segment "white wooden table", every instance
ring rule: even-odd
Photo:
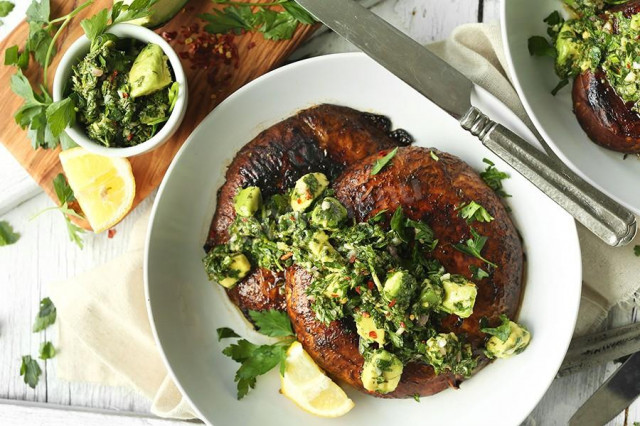
[[[9,221],[22,236],[16,245],[0,248],[0,424],[87,425],[158,425],[183,423],[153,418],[149,413],[150,402],[134,391],[91,384],[66,383],[56,378],[56,360],[44,362],[41,382],[35,390],[28,389],[19,375],[22,354],[36,354],[44,339],[57,341],[53,331],[37,334],[31,333],[30,329],[41,298],[47,296],[47,283],[73,276],[113,258],[125,251],[129,230],[139,215],[152,204],[153,196],[141,204],[130,216],[117,226],[117,233],[112,240],[105,235],[85,236],[85,250],[81,250],[68,241],[63,220],[57,212],[52,212],[30,222],[33,214],[52,205],[52,201],[43,193],[5,150],[0,145],[0,219]],[[422,43],[446,38],[457,25],[472,22],[496,22],[499,18],[499,0],[387,0],[373,9],[378,13]],[[526,425],[564,425],[577,409],[615,369],[617,365],[609,364],[555,381],[543,399],[526,421]],[[316,55],[355,49],[334,34],[324,34],[309,42],[298,55]],[[630,307],[613,309],[608,326],[617,326],[636,321],[637,309]],[[5,36],[22,17],[29,1],[17,0],[15,9],[0,29],[0,37]],[[640,400],[625,413],[621,413],[611,425],[633,425],[633,421],[640,421]]]

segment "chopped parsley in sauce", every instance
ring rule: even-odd
[[[177,87],[168,71],[168,60],[160,52],[161,58],[149,53],[154,48],[162,52],[156,45],[145,44],[133,39],[122,39],[110,34],[105,34],[95,39],[90,51],[73,69],[69,96],[74,99],[77,110],[77,120],[84,129],[89,138],[107,147],[125,147],[137,145],[150,139],[160,130],[171,114],[177,94]],[[155,81],[155,86],[146,87],[146,91],[137,91],[145,95],[136,96],[137,84],[141,83],[139,78],[129,81],[133,65],[144,53],[146,62],[150,58],[156,60],[148,62],[147,70],[144,64],[140,67],[143,74],[151,76],[164,75],[165,79]]]

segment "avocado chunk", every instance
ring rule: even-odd
[[[572,75],[574,69],[579,68],[582,72],[592,67],[591,61],[588,58],[589,55],[583,55],[582,52],[585,48],[582,34],[578,34],[572,26],[573,21],[569,20],[563,24],[556,40],[555,45],[557,55],[555,65],[556,70],[559,76],[566,78]]]
[[[458,275],[445,274],[441,278],[445,296],[442,302],[440,310],[449,313],[457,315],[461,318],[467,318],[472,315],[477,293],[477,288],[475,284]]]
[[[361,378],[364,388],[369,391],[385,394],[392,392],[396,389],[401,378],[403,367],[402,362],[393,354],[383,349],[379,349],[372,352],[368,358],[364,362]]]
[[[427,310],[435,310],[442,304],[444,292],[443,288],[439,286],[432,283],[428,278],[423,281],[423,286],[420,294],[419,301],[421,307]]]
[[[327,235],[324,231],[316,231],[311,238],[308,244],[309,250],[314,258],[322,263],[336,262],[340,260],[340,255],[332,246]]]
[[[408,271],[402,270],[398,270],[388,275],[383,287],[383,295],[386,300],[400,306],[407,306],[409,303],[412,295],[417,284],[415,279]]]
[[[135,60],[129,73],[129,82],[131,87],[130,96],[134,98],[151,94],[164,88],[171,84],[173,80],[168,65],[168,59],[162,50],[158,45],[150,43],[142,49]]]
[[[376,326],[375,320],[371,316],[364,313],[358,313],[355,317],[357,333],[364,339],[367,341],[372,341],[376,342],[381,346],[385,344],[385,330]]]
[[[502,340],[497,336],[493,336],[487,341],[485,353],[491,358],[507,358],[520,353],[527,347],[530,342],[531,336],[529,331],[524,327],[512,321],[509,321],[510,333],[506,340]]]
[[[251,264],[245,255],[241,253],[237,253],[229,252],[225,246],[216,246],[206,255],[203,261],[209,280],[216,281],[225,288],[232,288],[238,282],[246,276],[251,269]]]
[[[346,296],[348,284],[347,278],[345,275],[338,273],[329,273],[325,279],[327,284],[323,293],[328,297],[337,299],[342,304],[346,303],[348,300]]]
[[[337,229],[347,219],[347,210],[338,200],[332,197],[325,197],[320,204],[319,202],[312,212],[311,219],[311,223],[317,227],[330,230]]]
[[[127,22],[126,23],[144,26],[153,29],[161,26],[170,20],[179,13],[189,0],[157,0],[151,7],[151,14],[145,17]],[[131,5],[134,0],[114,0],[112,4],[123,3],[124,7]]]
[[[239,191],[234,199],[234,208],[237,215],[245,217],[252,217],[262,204],[262,198],[260,188],[254,186],[250,186]]]
[[[291,195],[291,199],[290,201],[293,211],[305,211],[312,203],[328,186],[329,182],[326,176],[322,173],[311,173],[303,176],[297,181]]]

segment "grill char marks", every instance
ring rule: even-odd
[[[265,130],[240,150],[228,168],[225,183],[218,191],[216,211],[212,221],[205,249],[228,242],[228,230],[235,217],[233,198],[240,189],[249,186],[258,186],[265,197],[281,192],[293,186],[298,178],[310,172],[324,172],[330,180],[336,179],[344,168],[378,151],[412,142],[405,132],[391,131],[391,124],[388,118],[368,113],[364,113],[345,107],[326,104],[307,109]],[[284,309],[285,299],[281,289],[285,274],[258,268],[228,292],[230,299],[242,310]]]
[[[391,162],[378,175],[370,176],[371,166],[380,153],[348,168],[334,184],[336,196],[347,208],[351,217],[360,222],[385,209],[392,212],[401,205],[407,217],[416,220],[423,220],[432,226],[439,243],[432,255],[441,262],[449,272],[471,278],[470,264],[487,270],[487,266],[480,260],[455,250],[452,245],[471,239],[469,227],[458,215],[455,207],[472,200],[484,206],[495,219],[489,223],[473,222],[472,226],[482,235],[489,237],[481,255],[500,266],[486,278],[478,282],[478,294],[473,315],[463,321],[454,315],[446,316],[439,331],[466,335],[478,355],[486,337],[479,330],[479,318],[486,317],[492,327],[500,323],[498,317],[502,312],[513,319],[517,311],[522,291],[523,251],[517,232],[500,200],[470,167],[455,156],[433,150],[440,160],[436,162],[425,148],[410,147],[400,149]],[[299,339],[316,362],[332,376],[363,390],[360,373],[364,361],[358,351],[358,340],[351,323],[334,322],[327,327],[317,321],[304,292],[310,281],[310,276],[298,267],[288,274],[286,283],[288,311]],[[384,397],[407,397],[416,394],[427,396],[451,386],[455,387],[462,378],[447,374],[435,376],[432,368],[425,365],[411,364],[406,367],[398,388]],[[483,359],[479,366],[485,365],[487,361]]]

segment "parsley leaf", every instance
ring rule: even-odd
[[[241,399],[246,396],[250,389],[255,388],[257,376],[265,374],[272,369],[286,358],[286,351],[289,344],[260,345],[256,345],[242,338],[235,344],[229,346],[223,350],[223,354],[231,358],[235,361],[241,364],[235,376],[234,381],[237,382],[237,398]]]
[[[412,395],[413,399],[417,402],[420,402],[420,394],[418,393],[416,393]]]
[[[5,50],[5,56],[4,65],[13,65],[25,70],[29,63],[29,53],[26,49],[21,52],[19,51],[19,47],[16,45],[10,47]]]
[[[480,222],[491,222],[495,218],[490,215],[484,207],[474,201],[470,201],[472,202],[462,204],[455,209],[459,211],[459,216],[466,220],[467,224],[471,224],[474,220]]]
[[[390,224],[391,229],[395,232],[399,239],[404,242],[408,242],[408,238],[406,232],[406,219],[402,207],[398,206],[391,219]]]
[[[508,339],[511,332],[510,323],[509,318],[505,315],[501,313],[500,317],[502,324],[495,328],[481,328],[480,330],[484,333],[489,334],[495,336],[503,342],[504,342]]]
[[[6,1],[2,0],[4,1],[0,1],[0,18],[3,18],[7,16],[14,9],[15,5],[10,1]]]
[[[640,257],[640,245],[635,245],[634,248],[634,252],[635,256],[636,256]]]
[[[6,221],[0,221],[0,246],[4,246],[13,244],[19,240],[20,234],[14,231],[13,227]]]
[[[31,3],[26,12],[26,18],[27,22],[40,22],[44,23],[49,21],[50,11],[50,4],[49,0],[41,0],[39,1],[35,0],[31,2]]]
[[[249,314],[251,318],[255,323],[260,333],[272,337],[286,337],[294,335],[288,315],[284,312],[273,309],[272,310],[260,311],[249,310]]]
[[[40,301],[40,308],[35,320],[33,327],[33,333],[38,332],[44,330],[51,325],[55,323],[57,315],[57,311],[55,306],[48,296]]]
[[[392,159],[397,153],[398,149],[398,147],[396,147],[390,152],[382,158],[381,159],[377,159],[372,168],[370,172],[370,175],[375,175],[379,173]]]
[[[22,356],[22,363],[20,369],[20,376],[24,376],[24,383],[34,389],[38,383],[42,371],[37,361],[33,359],[30,355]]]
[[[217,331],[218,341],[219,341],[226,338],[236,338],[240,337],[235,331],[230,328],[226,327],[221,327],[223,328],[219,328],[215,331]]]
[[[488,237],[480,235],[474,228],[469,228],[472,235],[472,238],[465,241],[465,244],[455,244],[454,248],[459,251],[469,255],[475,257],[496,268],[499,266],[481,256],[481,252],[488,238]]]
[[[58,137],[66,128],[74,125],[76,117],[75,102],[70,98],[66,98],[51,104],[46,108],[46,115],[49,127],[54,137]]]
[[[472,274],[472,277],[476,279],[480,280],[484,278],[489,277],[488,273],[482,269],[474,265],[470,265],[469,268]]]
[[[530,55],[535,56],[547,56],[553,58],[557,57],[557,52],[554,46],[545,38],[541,36],[533,36],[528,39],[528,48]]]
[[[51,358],[55,357],[56,352],[55,348],[51,342],[47,341],[42,343],[40,347],[40,351],[39,358],[43,360],[51,359]]]
[[[503,190],[503,185],[502,181],[510,177],[507,173],[499,171],[495,166],[493,162],[484,157],[483,162],[487,164],[486,170],[480,173],[480,176],[487,185],[496,192],[499,196],[504,198],[512,196]]]
[[[80,24],[89,40],[94,40],[101,34],[106,30],[109,19],[110,18],[108,9],[104,9],[99,12],[90,18],[82,20]]]
[[[248,1],[220,0],[213,0],[216,4],[229,5],[222,9],[215,9],[208,13],[202,14],[198,16],[207,22],[205,30],[214,34],[234,33],[239,34],[245,31],[257,31],[263,34],[264,38],[268,40],[280,40],[291,39],[299,24],[310,25],[316,22],[314,18],[293,0],[282,0],[268,4],[264,4]],[[274,10],[270,7],[280,5],[282,10]]]

